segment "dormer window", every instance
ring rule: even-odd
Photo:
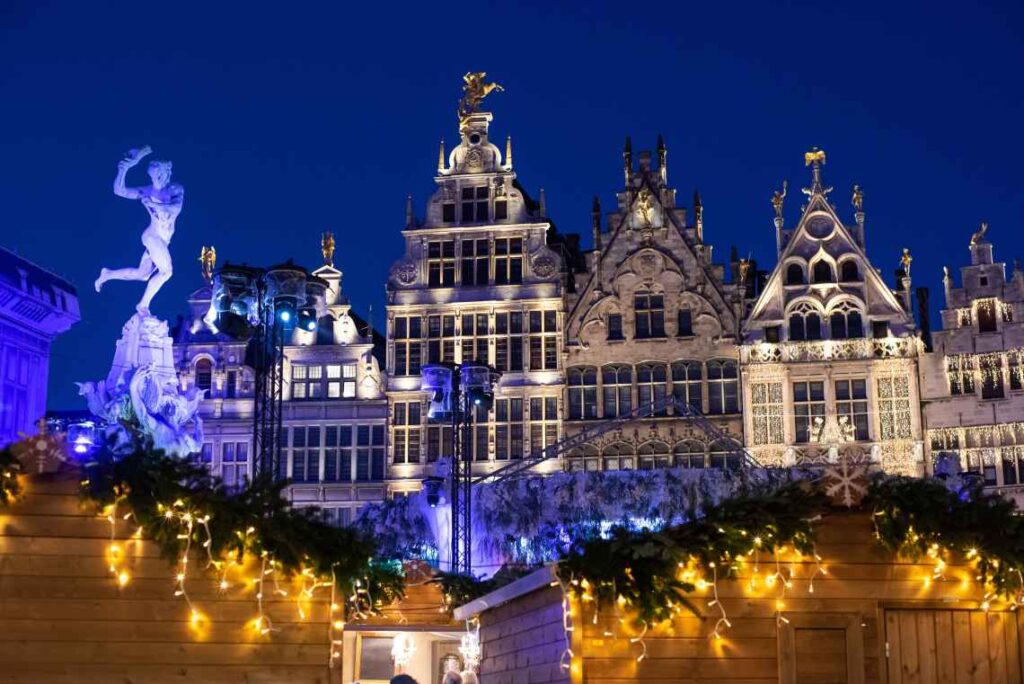
[[[442,222],[447,223],[453,223],[456,221],[455,208],[455,202],[446,202],[442,204]]]
[[[842,282],[856,282],[860,280],[859,270],[856,262],[852,260],[848,260],[843,262],[840,268]]]
[[[831,283],[836,281],[830,264],[826,261],[821,260],[815,263],[812,270],[813,280],[814,283]]]
[[[786,273],[786,285],[797,285],[804,284],[804,276],[802,267],[798,264],[789,264]]]
[[[478,187],[466,187],[462,188],[462,223],[481,223],[489,221],[489,186],[480,186]]]
[[[789,315],[789,341],[815,341],[821,339],[821,319],[819,313],[806,303],[798,305]]]

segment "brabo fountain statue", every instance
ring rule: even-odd
[[[152,439],[155,447],[179,456],[186,456],[200,450],[202,442],[202,424],[197,412],[204,391],[192,388],[183,393],[179,388],[167,323],[152,316],[149,310],[152,299],[172,275],[172,261],[168,247],[183,204],[184,188],[170,181],[172,164],[167,161],[152,161],[148,169],[152,185],[130,188],[126,184],[127,172],[153,151],[148,146],[137,150],[131,150],[119,164],[113,192],[120,197],[139,200],[150,214],[150,223],[141,236],[145,251],[138,266],[118,269],[103,268],[95,284],[97,292],[110,280],[148,281],[134,314],[123,327],[121,338],[117,342],[111,370],[104,381],[79,383],[80,393],[86,397],[90,410],[114,430],[121,430],[122,421],[137,422],[138,428]]]

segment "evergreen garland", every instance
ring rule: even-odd
[[[0,506],[6,506],[19,496],[22,490],[20,479],[23,469],[21,462],[16,457],[12,448],[8,447],[0,451]]]

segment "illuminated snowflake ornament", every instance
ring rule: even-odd
[[[33,436],[22,434],[23,439],[11,446],[15,454],[24,465],[26,471],[42,473],[54,471],[63,463],[68,461],[65,441],[63,435],[46,433],[45,431]]]
[[[859,505],[867,493],[867,483],[870,467],[868,463],[852,457],[848,453],[843,453],[836,464],[826,467],[822,478],[826,495],[830,498],[833,505],[837,506],[841,505],[850,508]]]

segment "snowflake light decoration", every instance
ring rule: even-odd
[[[838,462],[825,468],[822,478],[826,495],[830,497],[832,504],[837,506],[842,505],[848,508],[852,508],[860,504],[867,493],[867,482],[870,466],[866,461],[852,457],[847,453],[842,453],[839,458]]]

